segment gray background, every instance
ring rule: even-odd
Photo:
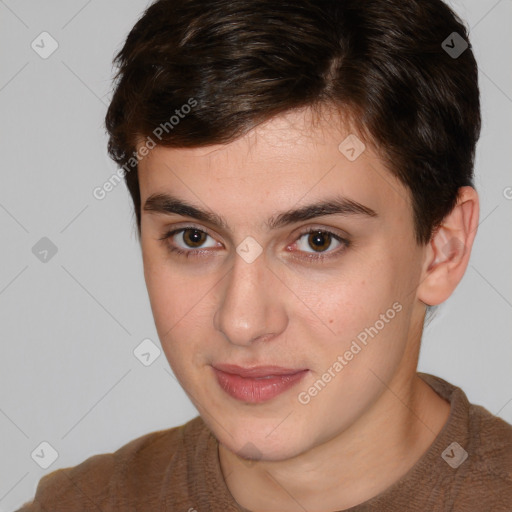
[[[33,496],[39,478],[57,468],[75,465],[95,453],[110,452],[142,434],[182,424],[198,414],[170,372],[163,353],[146,368],[132,352],[147,337],[159,345],[143,279],[142,265],[129,196],[124,184],[118,186],[101,201],[94,198],[91,190],[102,185],[116,169],[106,155],[106,139],[102,123],[111,92],[112,57],[148,3],[142,0],[65,0],[56,1],[0,0],[0,80],[1,158],[0,219],[1,241],[0,291],[1,358],[0,363],[0,512],[12,510]],[[512,422],[511,324],[512,320],[512,199],[512,178],[509,155],[512,130],[512,69],[510,65],[512,0],[461,0],[451,3],[471,28],[471,40],[479,63],[484,125],[477,155],[477,187],[481,196],[481,224],[467,274],[452,298],[441,307],[425,332],[419,370],[434,373],[463,388],[471,401]],[[45,60],[30,45],[44,30],[50,33],[60,47]],[[42,263],[32,252],[33,246],[45,236],[57,247],[57,253]],[[46,470],[36,464],[50,461],[51,451],[39,444],[46,440],[58,453],[58,458]],[[43,50],[51,48],[47,38]]]

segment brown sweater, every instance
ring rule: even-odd
[[[185,512],[246,512],[234,500],[227,487],[221,471],[218,456],[218,443],[199,416],[181,426],[148,434],[132,441],[113,453],[94,455],[76,467],[57,470],[41,479],[33,502],[24,505],[18,512],[106,512],[115,511],[138,512],[168,511]],[[478,406],[469,404],[462,390],[437,377],[418,373],[439,395],[451,402],[451,412],[446,424],[429,449],[404,477],[378,496],[348,510],[352,512],[378,511],[383,512],[491,512],[512,512],[512,426]]]

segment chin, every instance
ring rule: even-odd
[[[303,447],[298,440],[292,439],[290,437],[272,436],[271,440],[267,433],[255,434],[248,434],[246,429],[239,436],[235,434],[231,438],[228,434],[226,439],[220,437],[219,441],[224,447],[249,463],[253,463],[259,461],[280,461],[287,460],[296,456],[303,452],[308,447]]]

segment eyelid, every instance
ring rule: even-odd
[[[195,230],[203,232],[212,238],[216,239],[216,236],[212,235],[208,229],[203,226],[195,225],[192,223],[188,223],[181,225],[174,225],[168,228],[164,228],[162,237],[158,238],[160,240],[164,240],[180,232],[188,230]]]
[[[330,233],[343,239],[350,238],[350,235],[346,232],[338,228],[323,226],[325,225],[309,225],[307,226],[302,226],[294,231],[291,236],[295,237],[294,241],[301,236],[312,231],[320,231]],[[193,223],[185,223],[182,225],[178,224],[173,226],[167,230],[164,229],[165,233],[163,237],[158,239],[162,239],[171,233],[175,233],[187,229],[194,229],[205,233],[213,238],[217,238],[209,232],[209,228],[207,228],[203,225],[196,225]]]
[[[302,226],[297,230],[299,234],[293,235],[296,238],[308,233],[313,232],[319,231],[332,234],[334,236],[338,237],[342,239],[349,239],[350,235],[345,231],[338,228],[323,226],[325,225],[308,225],[306,226]]]

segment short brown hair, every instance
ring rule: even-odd
[[[118,67],[113,97],[106,116],[110,156],[126,170],[125,179],[133,200],[140,235],[140,193],[136,166],[133,162],[137,141],[150,135],[159,126],[166,126],[157,143],[169,147],[192,147],[231,142],[262,122],[288,110],[310,106],[331,105],[352,113],[358,132],[382,150],[388,167],[411,191],[416,234],[419,243],[427,243],[434,230],[455,205],[459,186],[472,185],[475,147],[481,127],[477,66],[470,46],[456,57],[443,49],[443,41],[468,43],[467,31],[458,16],[440,0],[232,0],[157,0],[146,11],[130,32],[123,47],[113,61]],[[193,98],[195,107],[171,127],[168,120],[174,112]],[[126,166],[132,157],[133,172]]]

